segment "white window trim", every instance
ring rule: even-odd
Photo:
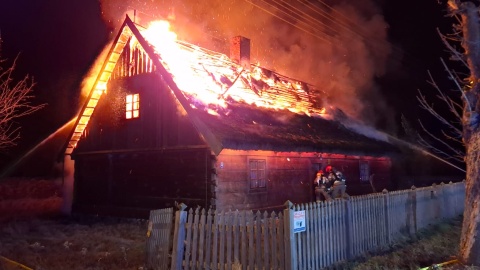
[[[140,100],[139,95],[140,94],[137,93],[133,94],[127,94],[125,100],[125,118],[128,120],[132,119],[136,119],[140,117]]]

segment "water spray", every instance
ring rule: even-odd
[[[434,154],[418,146],[408,142],[392,136],[391,135],[387,135],[389,139],[390,140],[408,147],[414,150],[418,151],[422,153],[430,156],[453,167],[465,173],[466,173],[466,171],[458,166]]]
[[[346,118],[343,114],[340,122],[347,128],[361,134],[374,139],[391,143],[394,143],[405,146],[411,149],[432,157],[457,169],[465,173],[467,172],[460,167],[418,146],[414,144],[398,138],[391,135],[387,133],[383,132],[359,122],[352,119]]]
[[[75,123],[76,117],[75,117],[69,121],[61,127],[59,128],[58,129],[32,148],[26,153],[22,156],[16,161],[5,169],[0,175],[0,179],[7,175],[13,170],[24,160],[33,153],[40,147],[46,143],[50,140],[57,134],[66,128],[70,127]]]

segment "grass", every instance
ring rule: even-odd
[[[77,216],[65,217],[59,216],[62,201],[61,192],[56,182],[41,180],[26,180],[21,183],[14,181],[0,181],[0,255],[34,269],[40,270],[47,269],[145,269],[145,256],[147,221],[143,220]],[[458,252],[462,218],[458,218],[420,231],[414,239],[401,239],[386,249],[367,255],[363,258],[337,266],[337,269],[417,269],[452,260]],[[0,269],[21,269],[0,259]],[[450,265],[441,269],[480,269],[461,265]]]
[[[450,261],[455,260],[458,253],[462,221],[462,217],[457,218],[440,224],[434,225],[424,230],[422,230],[412,239],[407,238],[401,239],[388,248],[373,254],[368,254],[363,258],[353,262],[346,263],[339,268],[344,269],[367,270],[378,269],[418,269],[430,266],[431,269],[480,269],[475,267],[456,264],[450,264],[439,268],[435,268],[434,264],[439,264]]]
[[[89,217],[71,217],[67,218],[40,219],[12,221],[0,224],[0,255],[21,263],[33,269],[146,269],[145,262],[146,220],[141,220]],[[404,239],[394,244],[389,248],[356,261],[347,263],[337,267],[337,269],[417,269],[454,259],[458,251],[458,243],[460,235],[461,218],[438,225],[436,225],[419,233],[416,239]],[[453,269],[479,269],[471,267],[452,268]]]
[[[145,245],[147,225],[145,220],[106,218],[78,216],[64,217],[59,214],[63,203],[61,185],[58,181],[39,179],[8,179],[0,181],[0,256],[34,269],[143,269],[145,260]],[[13,263],[0,258],[0,269],[20,269],[13,267]]]
[[[11,221],[0,225],[0,255],[23,264],[36,270],[45,269],[144,269],[146,224],[145,220],[127,220],[108,218],[93,218],[83,217],[81,218],[58,218],[54,219]]]

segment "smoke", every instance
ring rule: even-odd
[[[82,80],[80,87],[81,91],[81,100],[80,104],[83,104],[90,93],[91,92],[95,82],[104,62],[113,43],[109,42],[106,46],[104,46],[102,50],[93,63],[87,73]]]
[[[126,13],[139,24],[145,25],[152,19],[169,19],[180,39],[210,49],[228,54],[230,37],[241,35],[251,39],[251,62],[276,71],[281,74],[313,84],[328,95],[328,103],[340,108],[348,115],[369,124],[375,124],[380,116],[389,118],[391,114],[389,107],[375,83],[375,78],[384,74],[387,60],[392,50],[387,40],[388,26],[374,0],[313,1],[309,0],[286,1],[217,0],[206,1],[188,0],[101,0],[104,19],[112,27],[117,27],[124,19]]]

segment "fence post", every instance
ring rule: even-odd
[[[175,222],[175,226],[174,230],[172,258],[171,266],[171,270],[178,270],[182,269],[182,262],[184,254],[185,225],[187,218],[187,213],[188,212],[184,211],[188,206],[182,203],[177,206],[178,210],[176,211]]]
[[[350,199],[346,199],[344,200],[345,204],[345,224],[346,248],[346,252],[347,260],[348,260],[352,259],[353,255],[353,244],[351,228],[352,228],[351,223],[352,223],[351,216],[351,201]]]
[[[390,219],[389,209],[388,207],[390,198],[389,197],[389,193],[387,189],[382,189],[384,208],[385,224],[386,240],[389,245],[391,241],[390,228],[390,223],[389,225]]]
[[[284,213],[284,234],[285,256],[285,265],[286,269],[291,270],[295,270],[297,264],[296,245],[294,231],[293,232],[294,224],[294,204],[290,201],[286,201],[284,205],[285,206]]]
[[[435,200],[436,218],[435,216],[437,222],[443,219],[443,214],[444,212],[442,198],[443,200],[443,187],[434,183],[433,185],[432,183],[434,202]]]
[[[450,207],[450,213],[449,218],[454,218],[455,216],[455,208],[456,206],[454,185],[452,181],[451,180],[448,184],[449,195],[449,199],[448,204]]]
[[[449,211],[448,213],[449,207],[447,198],[449,193],[449,190],[444,182],[441,182],[440,185],[442,192],[440,200],[441,200],[440,205],[441,203],[442,214],[442,218],[444,219],[448,219],[449,217]]]
[[[416,214],[417,210],[416,203],[416,187],[412,186],[410,191],[409,193],[409,197],[407,203],[407,220],[408,218],[407,227],[407,232],[410,236],[414,235],[417,231],[417,220]]]
[[[464,178],[462,181],[463,184],[460,187],[460,194],[460,201],[461,199],[459,207],[457,214],[459,215],[463,214],[465,207],[465,199],[466,201],[465,195],[466,185],[466,181]]]

